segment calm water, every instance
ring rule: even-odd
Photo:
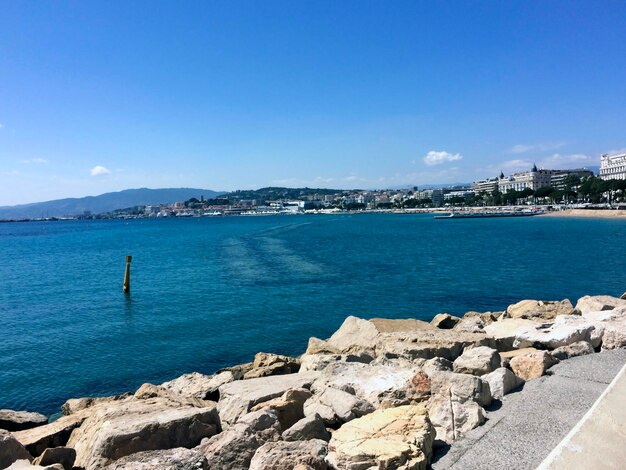
[[[198,219],[27,223],[0,223],[0,408],[27,409],[48,413],[56,412],[66,398],[117,393],[135,389],[144,382],[159,383],[191,370],[210,373],[222,366],[249,361],[258,350],[296,355],[304,351],[309,336],[328,337],[347,315],[430,318],[438,312],[461,314],[469,310],[499,310],[522,298],[575,299],[585,294],[620,294],[626,290],[626,221],[532,217],[523,219],[435,220],[427,215],[362,214],[358,215],[208,218]],[[125,254],[133,254],[131,297],[123,296],[121,289]]]

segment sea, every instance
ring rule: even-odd
[[[158,384],[194,370],[208,375],[225,366],[251,361],[258,351],[295,355],[303,354],[309,337],[329,338],[347,316],[430,319],[439,312],[461,315],[468,311],[500,311],[521,299],[576,299],[587,294],[621,295],[626,289],[626,220],[537,217],[485,219],[436,220],[429,214],[366,213],[362,214],[221,217],[0,223],[0,408],[56,413],[67,398],[110,395],[135,390],[144,382]],[[130,295],[121,293],[126,255],[132,255]]]

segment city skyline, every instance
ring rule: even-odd
[[[183,9],[166,4],[35,3],[7,2],[0,22],[0,51],[3,72],[0,77],[0,206],[91,195],[137,187],[203,187],[220,191],[277,186],[375,189],[414,185],[463,183],[528,169],[533,163],[546,168],[598,167],[601,154],[623,151],[626,46],[619,36],[626,25],[626,5],[620,2],[575,2],[523,2],[467,4],[359,3],[238,2],[226,4],[187,3]]]

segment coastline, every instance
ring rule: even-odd
[[[569,217],[592,218],[621,219],[626,217],[626,210],[604,210],[582,209],[567,209],[567,210],[548,212],[542,214],[542,216],[549,217]]]
[[[42,468],[100,470],[166,469],[299,470],[354,470],[372,467],[427,469],[434,456],[489,420],[492,409],[499,409],[506,394],[523,390],[526,383],[539,384],[551,367],[581,356],[603,357],[599,353],[626,349],[626,293],[620,298],[608,296],[584,296],[574,305],[567,299],[560,301],[523,300],[500,312],[468,312],[461,317],[441,313],[428,322],[412,319],[362,319],[350,316],[328,340],[310,338],[306,352],[297,358],[258,352],[253,362],[229,367],[209,376],[193,372],[159,385],[146,383],[134,392],[111,397],[71,398],[62,407],[63,416],[49,423],[44,415],[6,410],[0,412],[0,461],[0,468]]]

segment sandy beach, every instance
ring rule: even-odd
[[[551,212],[542,215],[546,216],[557,217],[575,217],[598,218],[626,218],[626,210],[604,210],[582,209],[569,209],[567,210]]]

